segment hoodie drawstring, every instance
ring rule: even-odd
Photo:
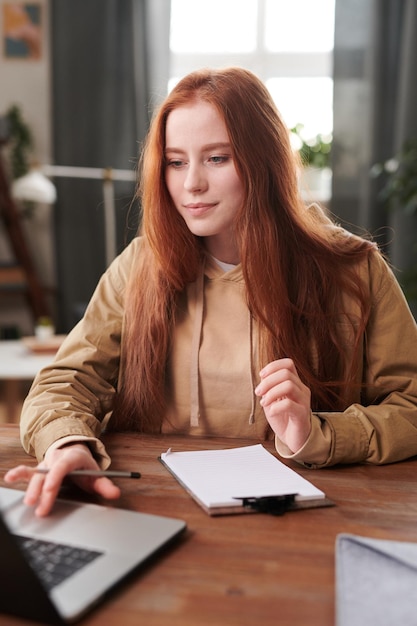
[[[249,368],[251,396],[251,411],[249,417],[249,424],[255,424],[255,405],[256,401],[255,390],[256,385],[253,376],[253,322],[251,313],[249,312]]]
[[[204,308],[204,267],[203,265],[196,282],[196,298],[195,315],[191,348],[190,371],[190,427],[198,427],[199,423],[200,410],[199,403],[199,352],[201,339]]]

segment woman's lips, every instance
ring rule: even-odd
[[[203,214],[215,206],[216,206],[217,203],[204,203],[198,202],[200,203],[189,203],[184,205],[184,208],[192,214],[197,216]]]

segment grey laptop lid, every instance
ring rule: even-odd
[[[73,622],[79,619],[101,599],[117,583],[177,537],[186,529],[186,523],[181,520],[92,504],[77,503],[72,501],[58,500],[51,515],[40,519],[35,516],[33,511],[22,503],[23,491],[0,487],[0,612],[16,615],[46,624]],[[23,545],[28,543],[45,544],[58,544],[75,548],[76,553],[92,553],[92,557],[67,578],[47,590],[45,584],[31,566]]]

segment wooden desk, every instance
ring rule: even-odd
[[[327,494],[336,503],[335,507],[294,512],[278,517],[259,514],[211,518],[193,501],[156,458],[170,446],[175,450],[231,447],[254,442],[226,439],[211,439],[115,434],[105,438],[115,469],[138,469],[143,473],[140,481],[122,481],[123,495],[116,505],[140,511],[183,518],[190,529],[182,540],[114,592],[108,600],[82,621],[81,625],[98,626],[145,624],[149,626],[250,626],[254,624],[289,626],[333,626],[335,609],[334,552],[336,534],[342,532],[398,540],[417,541],[417,460],[381,467],[358,466],[323,470],[308,470],[292,465]],[[20,448],[17,425],[0,426],[1,466],[10,467],[28,460]],[[0,626],[9,626],[28,623],[0,615]]]

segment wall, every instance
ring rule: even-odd
[[[49,0],[36,0],[41,10],[40,17],[41,45],[40,58],[18,59],[5,57],[4,48],[4,29],[3,10],[6,0],[0,0],[0,31],[1,35],[0,66],[0,115],[4,115],[11,105],[17,104],[21,109],[24,118],[31,130],[34,141],[33,159],[40,163],[51,163],[51,85],[49,23]],[[28,236],[28,243],[43,283],[53,288],[55,282],[54,269],[54,257],[52,229],[53,212],[49,206],[38,206],[33,217],[25,220],[25,226]],[[0,305],[0,326],[11,324],[18,324],[24,334],[30,334],[32,330],[32,321],[20,297],[3,299]],[[0,223],[0,261],[12,260],[13,257]],[[3,148],[2,156],[7,159],[7,149]],[[16,5],[22,4],[16,1]]]

